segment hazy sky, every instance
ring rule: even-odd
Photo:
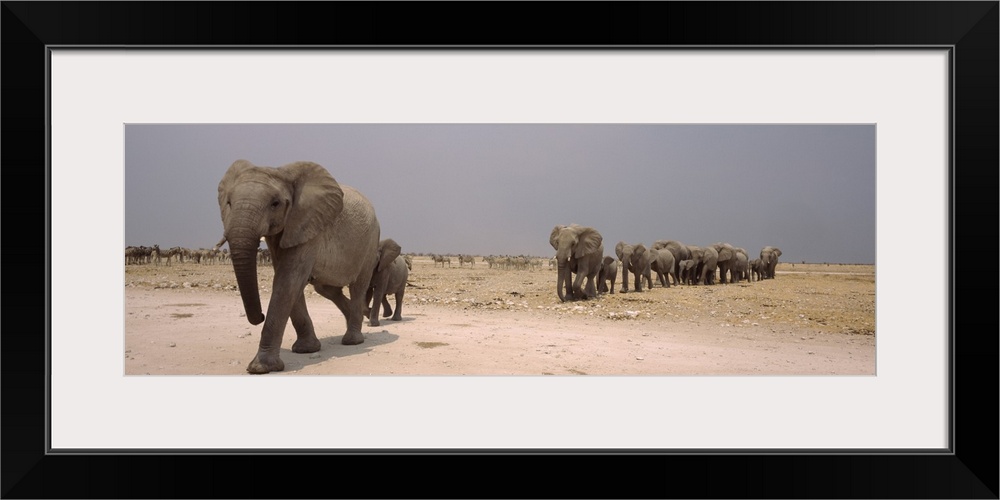
[[[455,124],[265,125],[125,125],[124,226],[126,245],[210,247],[221,237],[223,229],[217,199],[217,185],[234,160],[243,158],[261,166],[278,166],[305,159],[325,166],[339,183],[356,187],[372,201],[381,225],[381,238],[393,237],[407,252],[553,255],[547,238],[555,225],[575,223],[595,227],[604,237],[605,254],[613,255],[617,241],[649,244],[658,239],[674,239],[693,246],[723,241],[746,249],[753,259],[766,244],[782,248],[781,262],[875,263],[876,252],[876,126],[868,125]]]

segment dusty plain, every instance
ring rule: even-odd
[[[286,370],[266,375],[552,375],[556,376],[677,375],[875,375],[875,269],[873,265],[778,263],[776,279],[705,286],[682,285],[622,294],[620,273],[615,292],[588,301],[560,302],[555,291],[556,273],[544,259],[538,268],[521,270],[490,268],[480,257],[471,265],[441,267],[428,257],[416,256],[405,293],[401,322],[382,319],[379,327],[364,325],[365,342],[351,347],[340,344],[347,323],[333,304],[306,286],[307,305],[323,346],[319,353],[299,354],[289,350],[296,337],[290,323],[284,333],[281,356]],[[246,321],[231,264],[176,263],[125,265],[123,372],[127,375],[248,375],[245,368],[256,352],[261,328]],[[261,298],[265,314],[274,270],[265,265],[259,266]]]

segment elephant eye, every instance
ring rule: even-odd
[[[275,200],[271,203],[271,207],[273,208],[277,208],[278,207],[280,203],[279,200]]]

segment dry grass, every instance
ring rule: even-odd
[[[779,325],[814,328],[818,331],[873,335],[875,330],[875,269],[874,265],[778,263],[776,279],[758,282],[704,286],[675,286],[622,294],[620,274],[614,292],[589,301],[559,302],[555,289],[556,273],[545,264],[541,269],[529,271],[491,269],[478,258],[475,267],[454,265],[450,268],[437,266],[427,257],[415,257],[406,292],[406,302],[432,304],[452,308],[502,310],[511,314],[586,315],[611,321],[663,321],[701,323],[716,325]],[[235,279],[230,265],[175,264],[171,266],[137,265],[126,266],[126,286],[149,288],[197,288],[218,293],[237,294]],[[258,272],[262,291],[268,291],[274,273],[270,267],[262,266]]]

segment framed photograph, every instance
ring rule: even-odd
[[[268,486],[212,475],[212,469],[284,460],[311,473],[385,460],[409,470],[412,460],[439,460],[479,480],[561,459],[596,478],[578,487],[553,484],[527,496],[842,497],[915,496],[997,498],[996,431],[975,422],[996,422],[996,342],[957,308],[960,260],[955,219],[997,215],[979,208],[997,195],[997,3],[640,3],[609,8],[632,27],[611,41],[591,37],[572,25],[617,26],[597,4],[585,4],[527,29],[553,41],[523,45],[497,31],[407,22],[437,12],[476,17],[483,6],[336,4],[332,31],[317,25],[319,4],[173,4],[4,2],[4,69],[25,79],[5,86],[6,104],[45,95],[44,106],[4,106],[5,165],[30,164],[45,187],[43,308],[24,298],[7,303],[47,319],[38,336],[4,336],[5,455],[3,496],[299,496],[279,475]],[[573,331],[550,346],[524,340],[544,328],[535,323],[489,326],[499,337],[462,344],[461,330],[487,331],[457,316],[432,333],[407,318],[409,302],[392,303],[380,327],[365,319],[366,345],[348,348],[351,332],[328,336],[341,317],[314,270],[305,296],[319,335],[305,335],[299,302],[286,301],[294,326],[280,335],[222,270],[237,238],[225,217],[240,195],[225,179],[256,166],[276,167],[305,160],[274,176],[305,169],[336,178],[345,200],[357,189],[387,214],[359,256],[387,253],[379,238],[397,238],[415,260],[407,293],[418,315],[422,300],[470,309],[528,310]],[[645,294],[564,303],[561,269],[547,269],[560,225],[594,220],[604,235],[603,254],[632,238],[658,239],[626,228],[624,214],[632,206],[681,212],[654,231],[707,246],[717,239],[684,226],[686,208],[739,218],[720,227],[747,246],[748,262],[783,242],[775,281],[678,287],[690,302],[721,304],[696,313],[633,302],[669,292],[654,272]],[[748,299],[724,294],[781,284],[781,272],[849,276],[863,288],[834,288],[833,279],[806,283],[774,303],[794,303],[798,318],[723,306]],[[268,313],[281,310],[282,246],[272,222],[249,245]],[[557,343],[583,345],[590,329],[612,331],[635,345],[602,365]],[[685,359],[676,342],[657,344],[659,329],[692,322],[708,317],[716,329]],[[447,251],[464,277],[497,273],[536,277],[476,296],[473,281],[452,289],[443,256]],[[616,469],[634,466],[693,472],[623,490]],[[127,465],[90,472],[85,485],[47,479],[86,460],[116,459]],[[348,496],[446,495],[408,482]],[[768,358],[748,347],[763,335],[792,337]],[[256,350],[262,330],[278,333],[280,358]],[[228,32],[233,19],[279,24],[272,30]],[[525,496],[522,484],[490,486],[487,496]],[[154,240],[161,230],[165,241],[140,257],[121,250]],[[441,238],[476,226],[473,245]],[[536,347],[560,362],[535,367]],[[445,227],[425,240],[418,227],[429,222]],[[491,262],[492,254],[522,254],[523,261]],[[212,493],[194,488],[201,477],[215,480]],[[296,208],[276,194],[269,210]],[[197,293],[206,288],[221,299],[218,308]],[[715,19],[697,32],[684,19]],[[517,20],[518,3],[496,21]],[[216,323],[186,321],[195,316],[227,318]],[[177,469],[163,483],[162,459]],[[824,296],[856,298],[855,302],[822,302]],[[185,271],[154,271],[174,262]],[[593,183],[565,179],[579,174],[594,178]],[[489,457],[490,473],[474,466]],[[302,348],[318,337],[323,349]],[[512,369],[500,360],[525,360]],[[335,363],[347,372],[322,371]]]

